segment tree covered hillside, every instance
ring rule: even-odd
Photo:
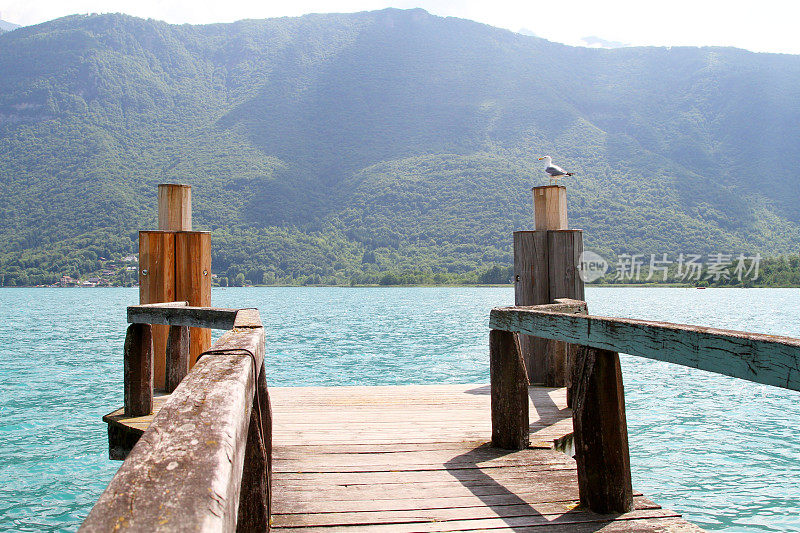
[[[195,228],[212,230],[214,271],[233,280],[238,274],[254,282],[371,283],[392,276],[419,281],[472,280],[492,265],[510,265],[511,231],[532,227],[530,186],[546,182],[537,158],[546,153],[577,175],[568,181],[571,226],[586,229],[586,245],[604,253],[759,252],[765,255],[796,251],[800,234],[800,56],[761,54],[726,48],[629,48],[609,50],[569,47],[464,20],[435,17],[422,10],[386,10],[366,13],[318,15],[199,26],[177,25],[119,15],[73,16],[0,34],[0,272],[7,284],[50,283],[64,274],[76,276],[97,270],[101,258],[136,251],[136,230],[154,228],[156,184],[177,181],[193,185]]]

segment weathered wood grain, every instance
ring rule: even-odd
[[[490,313],[490,328],[516,332],[678,364],[764,384],[800,391],[800,339],[764,334],[744,332],[697,326],[642,320],[566,314],[522,308],[495,308]]]
[[[386,467],[378,470],[368,469],[353,472],[341,467],[325,472],[315,472],[316,464],[304,462],[280,463],[281,468],[276,468],[275,472],[280,473],[283,480],[283,486],[299,488],[313,484],[321,486],[370,486],[379,483],[389,485],[439,482],[470,481],[479,482],[486,479],[487,474],[491,474],[492,478],[513,481],[523,481],[540,472],[568,471],[574,474],[576,468],[574,463],[545,460],[541,463],[532,464],[528,461],[520,461],[503,465],[490,466],[471,464],[462,464],[433,467],[432,465],[421,466],[410,464],[397,464],[392,471]],[[457,480],[452,474],[455,469],[460,470]],[[357,463],[358,459],[351,459],[352,463]]]
[[[575,485],[575,471],[562,469],[544,469],[530,473],[527,478],[504,478],[501,483],[487,474],[482,479],[460,480],[461,471],[452,471],[454,478],[448,481],[438,481],[410,483],[380,483],[369,485],[360,484],[320,485],[312,483],[301,485],[282,482],[276,489],[276,498],[282,498],[288,493],[294,494],[286,497],[299,498],[304,494],[313,493],[332,499],[350,500],[359,499],[393,499],[397,497],[427,494],[432,497],[444,495],[488,494],[547,491],[549,486],[551,491],[578,489]]]
[[[153,343],[151,327],[145,324],[133,324],[128,327],[124,347],[124,411],[126,416],[133,417],[149,415],[152,411],[153,405]]]
[[[254,308],[244,308],[242,309],[238,309],[234,324],[234,328],[240,328],[261,327],[262,325],[258,309]]]
[[[102,420],[108,424],[109,452],[109,459],[116,460],[124,460],[143,433],[150,425],[154,416],[161,408],[170,395],[154,391],[152,414],[136,417],[125,417],[124,408],[119,409],[104,416]]]
[[[166,231],[192,231],[192,219],[191,186],[182,184],[158,184],[158,218],[159,230]]]
[[[492,444],[497,447],[507,449],[525,449],[529,443],[528,379],[516,334],[492,329],[489,339],[490,356]]]
[[[189,306],[198,307],[209,307],[211,303],[211,242],[210,233],[195,231],[181,231],[175,234],[175,299],[188,301]],[[209,329],[192,327],[191,331],[190,366],[194,365],[199,355],[210,347],[211,333]]]
[[[654,531],[661,521],[674,526],[683,523],[674,512],[662,510],[637,494],[637,512],[615,517],[575,509],[579,502],[575,460],[551,449],[502,450],[481,442],[458,442],[464,438],[463,424],[490,410],[491,387],[472,385],[436,385],[428,386],[271,388],[276,432],[275,440],[273,530],[334,532],[339,531],[387,531],[516,530],[528,527],[543,531],[561,527],[580,527],[589,522],[597,529],[619,521],[648,523],[641,531]],[[569,416],[562,437],[571,432],[571,413],[565,406],[564,390],[529,387],[528,392],[530,418],[558,420],[558,416]],[[448,442],[411,443],[422,433],[429,432]],[[553,304],[574,310],[584,309],[582,302]],[[283,430],[288,427],[299,428],[291,433]],[[458,423],[446,418],[460,416]],[[319,433],[321,424],[328,429]]]
[[[676,528],[684,523],[677,513],[662,508],[637,493],[633,512],[617,515],[601,515],[578,507],[578,493],[574,471],[575,463],[570,457],[551,450],[524,450],[509,452],[485,446],[474,447],[465,444],[451,443],[420,448],[417,452],[392,451],[396,446],[377,446],[372,454],[340,447],[336,453],[331,446],[279,446],[276,450],[276,465],[296,464],[290,457],[303,457],[293,470],[277,467],[274,476],[276,502],[273,511],[273,530],[334,532],[343,531],[509,531],[535,527],[537,531],[561,531],[580,530],[587,524],[604,529],[616,522],[624,522],[631,531],[656,531],[661,523]],[[324,467],[335,456],[355,464],[365,460],[364,456],[378,455],[394,466],[394,470],[377,472],[310,474],[307,469]],[[427,454],[440,460],[438,469],[419,472],[412,464],[394,460],[400,454]],[[485,459],[500,460],[509,455],[522,464],[493,469],[484,466]],[[462,468],[466,463],[472,463],[471,469]],[[635,523],[647,524],[639,528]]]
[[[566,197],[564,192],[564,214],[563,227],[558,224],[559,231],[518,231],[514,233],[515,306],[524,306],[549,304],[558,298],[584,299],[584,284],[578,273],[579,257],[583,250],[582,230],[566,230]],[[548,386],[566,386],[569,377],[568,362],[570,348],[565,342],[520,334],[520,345],[526,365],[530,383]],[[555,198],[545,201],[542,195],[542,210]],[[539,191],[544,194],[546,187]]]
[[[514,253],[514,270],[515,306],[525,306],[547,304],[551,303],[549,289],[547,231],[517,231],[513,233]],[[547,340],[525,335],[519,335],[520,347],[526,366],[529,382],[533,384],[544,384],[546,377],[545,355],[547,348]]]
[[[238,310],[221,308],[185,306],[176,306],[141,305],[137,306],[128,306],[127,311],[127,323],[162,324],[172,326],[183,326],[227,330],[232,329],[235,324]]]
[[[258,378],[253,406],[251,410],[242,476],[237,524],[237,531],[243,533],[254,531],[269,531],[271,524],[272,450],[272,416],[264,366],[263,362]]]
[[[568,228],[568,217],[567,208],[566,187],[558,185],[545,185],[532,188],[534,207],[534,220],[536,230],[563,230]]]
[[[514,248],[515,304],[521,306],[545,304],[551,303],[548,278],[547,237],[547,231],[515,231],[513,235]]]
[[[169,301],[167,302],[158,302],[146,304],[141,304],[138,306],[133,307],[154,308],[175,308],[188,307],[188,301]]]
[[[561,299],[584,300],[584,283],[579,274],[579,258],[583,251],[582,230],[565,230],[559,231],[549,231],[547,235],[548,255],[549,289],[550,297],[554,301]],[[565,386],[569,388],[570,370],[570,352],[574,351],[575,347],[558,340],[549,339],[545,341],[547,345],[545,352],[545,372],[543,384],[547,386]]]
[[[169,393],[173,391],[188,373],[189,369],[189,353],[190,337],[189,328],[185,326],[170,326],[168,334],[166,349],[166,365],[165,390]]]
[[[277,444],[328,445],[332,454],[345,450],[361,450],[367,456],[403,451],[418,455],[459,442],[475,441],[477,445],[491,439],[491,406],[489,385],[466,384],[462,385],[440,385],[320,387],[286,387],[270,388],[270,396],[277,407],[273,437]],[[564,389],[536,387],[528,387],[530,446],[549,449],[572,433],[571,413],[566,406]],[[103,417],[107,422],[129,430],[139,436],[148,426],[153,417],[125,418],[121,409]],[[161,409],[157,397],[153,410]],[[118,447],[125,446],[125,442],[114,443]]]
[[[669,517],[661,517],[657,518],[641,518],[633,521],[629,520],[610,520],[606,522],[589,522],[566,524],[554,524],[547,526],[547,533],[595,533],[599,531],[606,533],[700,533],[705,531],[695,525],[688,522],[681,518]],[[493,531],[507,531],[515,533],[539,533],[543,531],[543,527],[537,526],[531,527],[516,527]]]
[[[582,519],[597,519],[594,515],[583,510],[576,509],[573,500],[563,502],[542,502],[534,508],[526,502],[495,506],[494,508],[484,505],[459,508],[436,508],[430,509],[361,511],[323,512],[303,514],[282,514],[275,517],[274,525],[278,528],[284,527],[333,526],[349,525],[356,526],[367,524],[387,524],[438,523],[456,520],[460,521],[467,520],[504,518],[531,516],[533,510],[544,524],[564,515],[568,515],[572,522],[578,522]],[[661,510],[660,506],[644,498],[638,498],[636,507],[636,511]],[[675,512],[670,515],[676,516]]]
[[[581,347],[577,350],[573,368],[573,420],[575,447],[575,455],[581,503],[593,511],[600,513],[625,513],[633,508],[633,499],[624,394],[619,356],[616,352],[586,347]]]
[[[264,355],[264,328],[249,328],[230,331],[224,335],[208,354],[202,357],[165,403],[99,499],[80,529],[86,532],[135,531],[233,531],[236,527],[243,467],[251,409],[259,370],[262,366]]]
[[[579,497],[575,460],[551,448],[556,435],[563,437],[571,433],[571,411],[565,407],[565,389],[528,387],[530,431],[538,426],[552,429],[549,449],[503,450],[489,446],[491,431],[491,386],[470,384],[363,387],[285,387],[268,389],[272,407],[274,452],[272,482],[272,530],[336,532],[341,531],[498,530],[577,531],[589,524],[596,528],[608,528],[617,522],[628,524],[631,531],[655,531],[659,523],[676,527],[685,523],[669,511],[663,511],[637,493],[637,513],[613,517],[576,509]],[[414,443],[420,434],[436,436],[441,442]],[[557,304],[579,310],[581,303]]]
[[[163,302],[171,302],[175,300],[175,232],[159,231],[139,231],[139,304],[145,304]],[[165,353],[168,328],[158,325],[152,328],[153,346],[153,359],[154,385],[158,388],[163,388],[165,381]]]
[[[274,515],[313,513],[376,512],[416,511],[479,508],[487,508],[487,510],[502,509],[508,506],[526,504],[537,509],[547,506],[561,505],[574,509],[578,504],[576,493],[564,494],[550,494],[541,492],[537,493],[512,493],[478,496],[474,495],[462,496],[421,497],[413,498],[396,498],[388,501],[384,500],[339,501],[319,500],[300,501],[294,500],[279,500],[274,509]],[[644,505],[651,504],[657,506],[641,495],[637,495],[637,501]],[[563,495],[566,499],[560,500]]]
[[[619,516],[599,515],[592,515],[578,511],[570,512],[559,515],[544,516],[534,512],[526,515],[494,518],[437,521],[433,520],[426,521],[418,520],[406,522],[379,523],[337,526],[288,526],[293,531],[308,533],[313,532],[333,533],[339,531],[352,531],[355,526],[359,532],[372,533],[382,532],[393,533],[400,531],[409,532],[497,531],[519,531],[526,527],[536,527],[535,531],[608,531],[607,525],[617,522],[625,524],[623,531],[657,531],[658,522],[665,519],[679,519],[680,515],[672,511],[660,509],[646,509],[648,510],[634,511]],[[630,521],[649,521],[648,527],[639,528]],[[564,529],[554,529],[559,526],[564,526]],[[594,526],[592,528],[584,527],[588,525]]]
[[[549,295],[552,301],[563,298],[584,301],[584,283],[579,274],[579,258],[583,251],[583,234],[582,230],[547,231],[549,287]]]

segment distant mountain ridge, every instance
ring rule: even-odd
[[[616,41],[609,40],[596,36],[586,36],[581,39],[587,47],[602,48],[608,48],[610,49],[626,47],[632,46],[628,43]]]
[[[19,27],[21,27],[19,25],[2,20],[0,20],[0,33],[10,31]]]
[[[547,154],[577,176],[568,181],[571,226],[585,228],[587,245],[607,254],[632,253],[791,252],[800,240],[800,56],[752,53],[730,48],[574,48],[460,19],[435,17],[420,9],[320,15],[197,26],[168,24],[121,15],[71,16],[0,35],[0,199],[0,272],[8,280],[42,280],[96,266],[97,256],[131,251],[137,229],[154,227],[154,190],[158,182],[175,181],[194,185],[195,226],[214,231],[214,270],[231,276],[243,271],[253,281],[302,278],[309,282],[345,282],[381,272],[410,270],[462,274],[494,264],[510,264],[511,231],[532,226],[530,186],[545,181],[537,157]]]

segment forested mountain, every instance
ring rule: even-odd
[[[530,186],[546,182],[537,158],[546,154],[577,175],[567,180],[571,226],[586,229],[586,245],[603,253],[760,252],[766,255],[797,251],[800,232],[800,56],[752,53],[732,48],[574,48],[460,19],[435,17],[421,10],[386,10],[374,12],[318,15],[199,26],[177,25],[119,15],[73,16],[0,34],[0,271],[7,284],[40,283],[96,270],[99,258],[135,251],[136,230],[155,228],[155,193],[158,182],[192,184],[196,229],[212,229],[214,271],[231,278],[240,273],[254,282],[371,283],[387,272],[415,271],[419,280],[469,275],[494,264],[510,265],[511,231],[532,227]]]

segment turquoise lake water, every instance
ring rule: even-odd
[[[0,289],[0,531],[75,531],[120,464],[107,459],[106,428],[100,417],[122,404],[122,350],[125,328],[125,307],[139,300],[136,289]],[[732,531],[800,531],[800,394],[672,365],[623,355],[623,365],[634,486],[664,506],[674,508],[705,529]],[[268,379],[271,386],[488,382],[488,312],[492,306],[513,304],[511,288],[215,288],[211,300],[220,307],[259,307],[267,332]],[[586,296],[592,314],[664,320],[800,337],[800,289],[767,289],[589,288]]]

